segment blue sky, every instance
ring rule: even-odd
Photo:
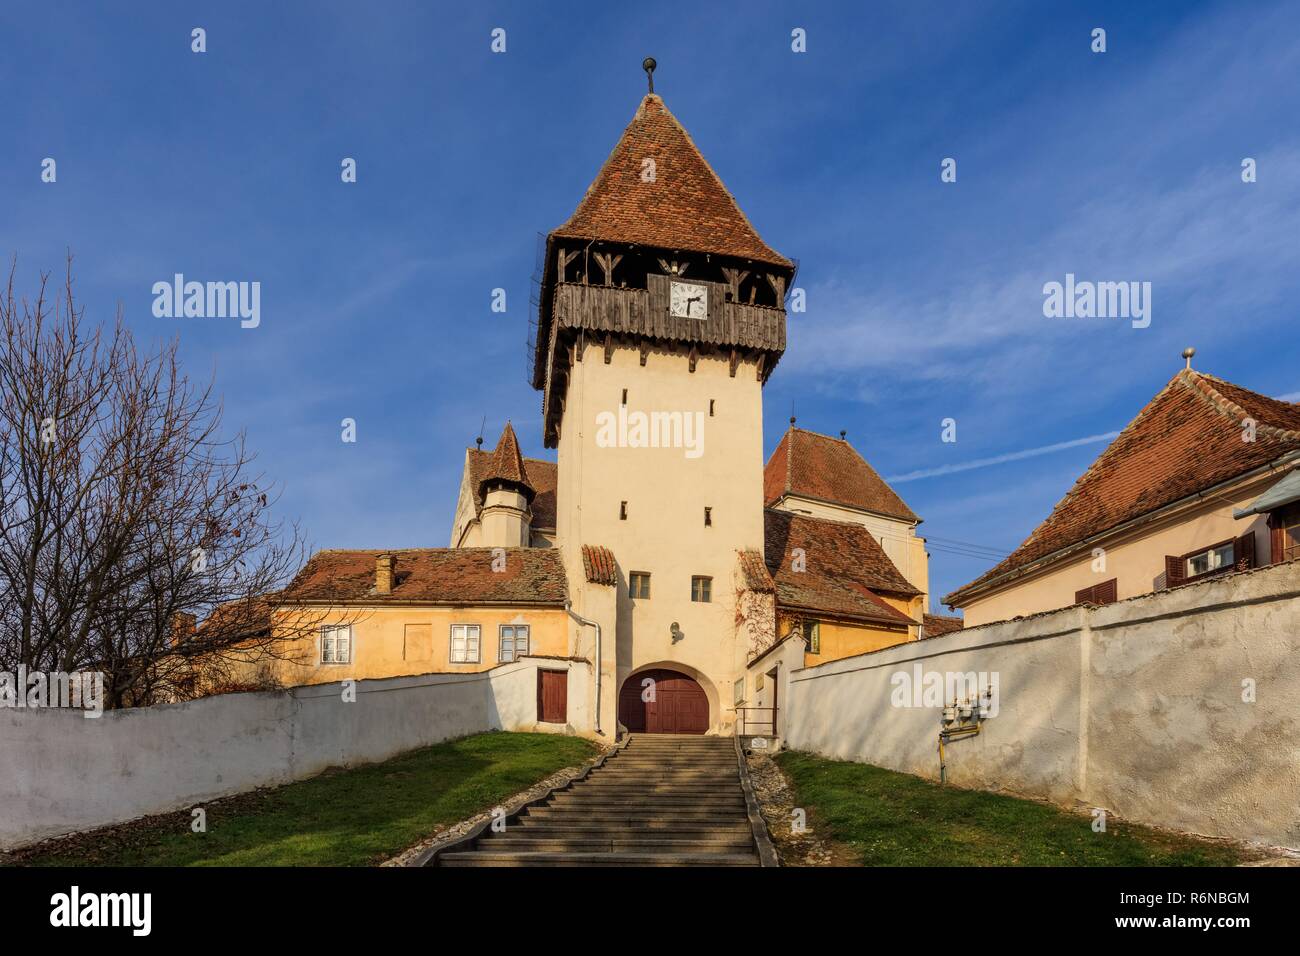
[[[74,251],[78,292],[90,318],[109,321],[118,303],[141,338],[178,337],[188,370],[216,378],[230,427],[245,427],[261,467],[284,485],[283,507],[320,547],[445,546],[464,452],[486,416],[489,443],[511,417],[528,454],[541,455],[540,396],[528,387],[524,344],[537,236],[565,221],[634,111],[645,88],[640,59],[657,57],[656,86],[770,245],[798,260],[809,311],[790,317],[788,352],[765,391],[765,449],[776,446],[793,404],[801,426],[848,437],[884,476],[912,475],[1077,441],[1121,428],[1179,368],[1181,348],[1195,345],[1197,367],[1272,396],[1300,393],[1300,345],[1293,303],[1300,292],[1300,4],[1216,3],[470,4],[395,3],[71,3],[46,0],[0,8],[0,85],[7,101],[0,143],[0,251],[17,256],[20,290]],[[896,484],[932,539],[932,593],[942,596],[992,564],[951,541],[1007,553],[1043,518],[1105,444],[1097,441]],[[179,271],[191,278],[261,282],[261,327],[245,330],[234,320],[154,318],[151,285]],[[1152,282],[1152,324],[1043,317],[1042,285],[1070,272],[1083,279]],[[342,157],[357,158],[357,184],[339,182]],[[192,27],[207,29],[208,53],[190,52]],[[957,183],[940,183],[942,158],[958,159]],[[357,419],[357,444],[339,441],[342,418]],[[507,53],[489,52],[492,28],[507,29]],[[57,159],[58,183],[40,182],[42,158]],[[1242,158],[1258,160],[1258,183],[1241,183]],[[489,311],[492,288],[508,290],[508,312]],[[1107,53],[1090,52],[1090,30],[1107,29]],[[808,52],[791,53],[790,31],[806,29]],[[957,419],[957,442],[941,442],[941,421]]]

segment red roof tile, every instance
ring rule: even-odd
[[[745,587],[749,590],[764,593],[773,593],[775,589],[775,583],[766,565],[764,555],[756,549],[744,549],[739,552],[741,574]]]
[[[959,631],[964,628],[964,620],[960,617],[930,614],[923,614],[922,627],[922,638],[931,638],[941,636]]]
[[[1032,563],[1165,506],[1269,464],[1282,455],[1300,449],[1300,406],[1263,396],[1204,373],[1186,369],[1179,372],[1100,455],[1049,515],[1009,557],[975,580],[942,599],[954,607],[969,601],[972,592]],[[1243,441],[1243,422],[1248,417],[1256,421],[1255,442]]]
[[[920,594],[899,572],[866,528],[855,523],[826,520],[772,509],[765,510],[765,562],[776,584],[777,606],[881,623],[906,624],[918,623],[885,602],[877,592],[908,598]],[[803,551],[803,570],[795,570],[794,551],[797,547]]]
[[[768,506],[787,493],[821,500],[912,522],[920,520],[895,492],[847,441],[792,427],[787,431],[766,465],[764,472],[764,500]]]
[[[495,548],[434,548],[389,551],[377,550],[325,550],[313,556],[282,595],[285,602],[421,603],[462,605],[481,604],[522,604],[563,606],[567,596],[566,577],[560,553],[552,548],[505,548],[505,571],[493,571]],[[394,559],[394,582],[391,595],[374,594],[376,557],[390,553]]]
[[[531,492],[532,488],[512,425],[508,421],[489,461],[485,472],[479,480],[480,485],[489,481],[504,481],[519,485]]]
[[[680,124],[657,95],[646,95],[626,130],[569,220],[550,234],[554,237],[622,242],[746,258],[790,268],[793,264],[763,242],[736,202]],[[654,159],[654,181],[643,179],[644,160]]]
[[[618,585],[617,565],[613,554],[609,549],[602,546],[582,545],[582,554],[587,582],[613,586]]]
[[[558,480],[556,463],[532,458],[524,458],[523,462],[528,481],[534,492],[531,508],[533,516],[531,526],[535,529],[556,529],[556,492]],[[483,501],[481,490],[482,481],[489,471],[494,453],[475,449],[469,449],[470,482],[474,497],[476,516],[481,512]]]

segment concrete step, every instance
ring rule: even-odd
[[[655,775],[596,773],[577,784],[574,788],[581,787],[627,788],[646,787],[693,790],[726,788],[740,789],[738,775],[688,778],[665,778]]]
[[[633,838],[654,841],[682,839],[725,842],[737,840],[748,841],[752,835],[747,822],[710,823],[697,826],[681,825],[672,829],[614,825],[550,823],[538,820],[528,824],[523,820],[510,824],[503,834],[492,834],[493,838],[504,836],[532,835],[539,839],[560,840],[572,839],[589,840],[627,839]]]
[[[646,783],[594,782],[579,789],[564,791],[556,795],[571,793],[576,794],[596,794],[619,797],[685,796],[704,798],[715,796],[723,796],[744,795],[739,784],[679,785]]]
[[[674,789],[655,791],[641,789],[613,790],[593,787],[556,792],[550,799],[560,805],[578,800],[627,805],[645,802],[677,801],[696,804],[729,803],[734,800],[744,801],[743,791],[738,787],[726,790],[690,791]]]
[[[651,838],[636,834],[602,837],[553,837],[530,834],[507,832],[478,840],[476,851],[544,852],[602,852],[743,853],[752,852],[752,838],[748,835],[733,835],[723,839],[694,839],[687,837],[658,836]]]
[[[677,835],[695,837],[699,835],[729,835],[737,833],[751,834],[748,819],[743,817],[695,820],[688,820],[669,817],[660,819],[652,818],[623,820],[607,823],[587,818],[575,819],[551,816],[536,817],[526,815],[508,823],[508,832],[518,829],[563,835],[591,833],[597,836],[620,835],[631,833]]]
[[[474,850],[443,853],[439,859],[440,865],[452,867],[573,866],[758,866],[757,853],[739,854],[630,852],[583,852],[565,853]]]
[[[745,803],[742,796],[735,798],[634,798],[622,799],[580,797],[546,804],[553,809],[578,809],[595,813],[629,813],[656,812],[664,814],[678,814],[698,812],[720,816],[744,813]]]
[[[677,807],[669,809],[660,806],[615,808],[611,807],[593,807],[576,804],[561,806],[546,806],[528,809],[529,818],[571,822],[582,821],[604,825],[611,825],[634,821],[661,821],[669,825],[682,821],[714,822],[720,818],[715,808]]]
[[[598,772],[618,771],[632,771],[648,773],[658,772],[715,774],[726,773],[735,776],[738,772],[737,762],[733,759],[722,761],[691,761],[635,759],[624,757],[617,757],[607,761]]]

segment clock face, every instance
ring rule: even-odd
[[[670,287],[670,311],[673,316],[699,319],[703,320],[707,318],[707,287],[702,285],[673,281]]]

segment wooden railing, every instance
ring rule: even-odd
[[[658,339],[779,352],[785,351],[785,309],[725,301],[726,285],[710,284],[710,299],[707,317],[703,319],[672,316],[665,296],[648,290],[563,283],[555,288],[554,314],[560,326],[598,331],[642,335]]]

